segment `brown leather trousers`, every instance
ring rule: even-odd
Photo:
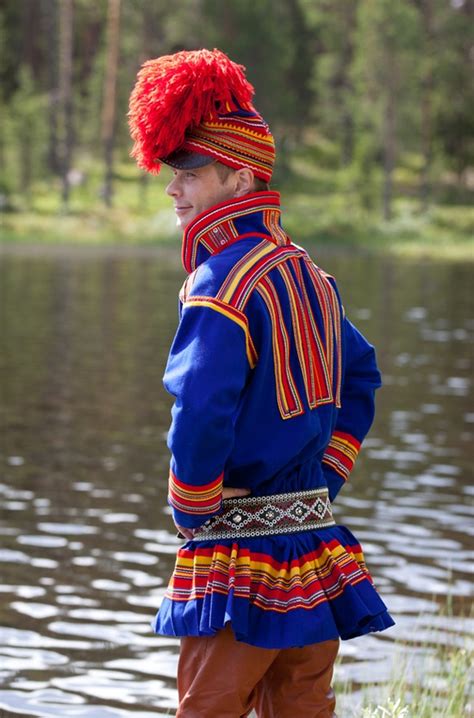
[[[246,718],[254,708],[259,718],[335,718],[335,697],[330,685],[339,644],[336,639],[299,648],[279,649],[259,648],[236,640],[229,625],[212,637],[186,637],[182,639],[178,671],[179,708],[175,718]]]

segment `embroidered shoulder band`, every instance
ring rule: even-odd
[[[224,500],[221,513],[211,518],[195,531],[194,540],[236,539],[240,538],[291,533],[324,528],[335,524],[329,499],[327,487],[311,490],[256,497],[244,497]]]

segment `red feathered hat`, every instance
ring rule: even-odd
[[[183,51],[145,62],[138,74],[137,81],[131,94],[129,106],[129,125],[134,144],[132,154],[140,167],[154,174],[159,173],[162,162],[178,168],[202,166],[215,160],[235,169],[249,167],[257,177],[267,181],[271,178],[275,155],[274,139],[265,121],[252,105],[254,89],[244,76],[245,68],[233,62],[220,50]]]

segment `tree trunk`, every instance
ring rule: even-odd
[[[395,136],[395,100],[392,86],[389,87],[387,96],[385,100],[385,105],[383,123],[383,168],[384,172],[383,195],[383,216],[384,220],[389,221],[392,217],[393,183],[393,172],[395,164],[395,149],[396,145]]]
[[[291,35],[291,43],[293,48],[291,65],[288,70],[287,81],[293,89],[298,107],[298,111],[292,113],[290,119],[295,139],[300,144],[303,132],[308,123],[311,112],[311,108],[315,93],[312,84],[312,63],[314,63],[314,55],[312,45],[312,36],[307,25],[306,17],[299,0],[286,0],[289,14],[289,24]]]
[[[104,201],[109,208],[112,204],[113,153],[115,134],[116,96],[119,49],[120,15],[120,0],[108,0],[107,37],[107,54],[102,119],[102,137],[104,144],[105,169],[104,192]]]
[[[41,28],[41,7],[39,3],[34,0],[24,0],[19,4],[21,8],[22,18],[21,22],[22,26],[22,37],[21,62],[26,64],[30,69],[31,73],[35,80],[40,80],[42,65],[42,57],[40,35],[39,29]]]
[[[339,72],[339,79],[340,85],[339,89],[341,101],[340,105],[341,119],[341,129],[342,133],[341,142],[341,164],[346,167],[352,163],[354,154],[354,146],[355,126],[352,106],[351,108],[350,101],[354,93],[350,72],[354,57],[354,40],[353,29],[356,24],[356,17],[357,5],[353,1],[342,7],[343,13],[341,20],[343,29],[343,42]]]
[[[34,149],[32,145],[30,133],[28,132],[28,128],[22,128],[21,136],[20,158],[21,156],[20,181],[20,192],[25,199],[28,208],[31,209],[32,194],[31,192],[32,170],[32,156]]]
[[[60,159],[58,155],[58,75],[57,46],[53,41],[46,44],[48,81],[48,143],[46,161],[49,171],[54,175],[60,175]],[[55,0],[44,0],[43,7],[43,26],[46,37],[53,38],[57,36],[57,5]]]
[[[385,83],[384,106],[382,120],[383,176],[383,219],[388,222],[392,217],[393,187],[393,175],[396,158],[396,118],[398,79],[398,72],[396,52],[387,40],[383,52],[383,58]]]
[[[428,209],[431,196],[431,186],[432,140],[433,122],[432,118],[433,74],[433,31],[432,0],[422,0],[421,5],[422,20],[425,44],[425,68],[422,79],[421,96],[421,138],[423,161],[420,190],[421,207],[424,212]]]
[[[72,124],[73,116],[72,93],[72,63],[73,41],[73,0],[62,0],[59,4],[59,96],[61,120],[60,157],[62,188],[62,200],[64,208],[68,206],[70,190],[70,183],[69,178],[72,154],[73,136],[73,129]]]

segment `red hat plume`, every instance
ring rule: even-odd
[[[241,109],[254,110],[251,101],[255,90],[245,77],[245,68],[233,62],[221,50],[182,51],[145,62],[138,74],[136,83],[130,97],[128,118],[134,145],[131,153],[140,167],[154,174],[158,173],[161,167],[159,160],[167,157],[184,143],[186,133],[195,128],[203,122],[215,119],[218,115]]]

